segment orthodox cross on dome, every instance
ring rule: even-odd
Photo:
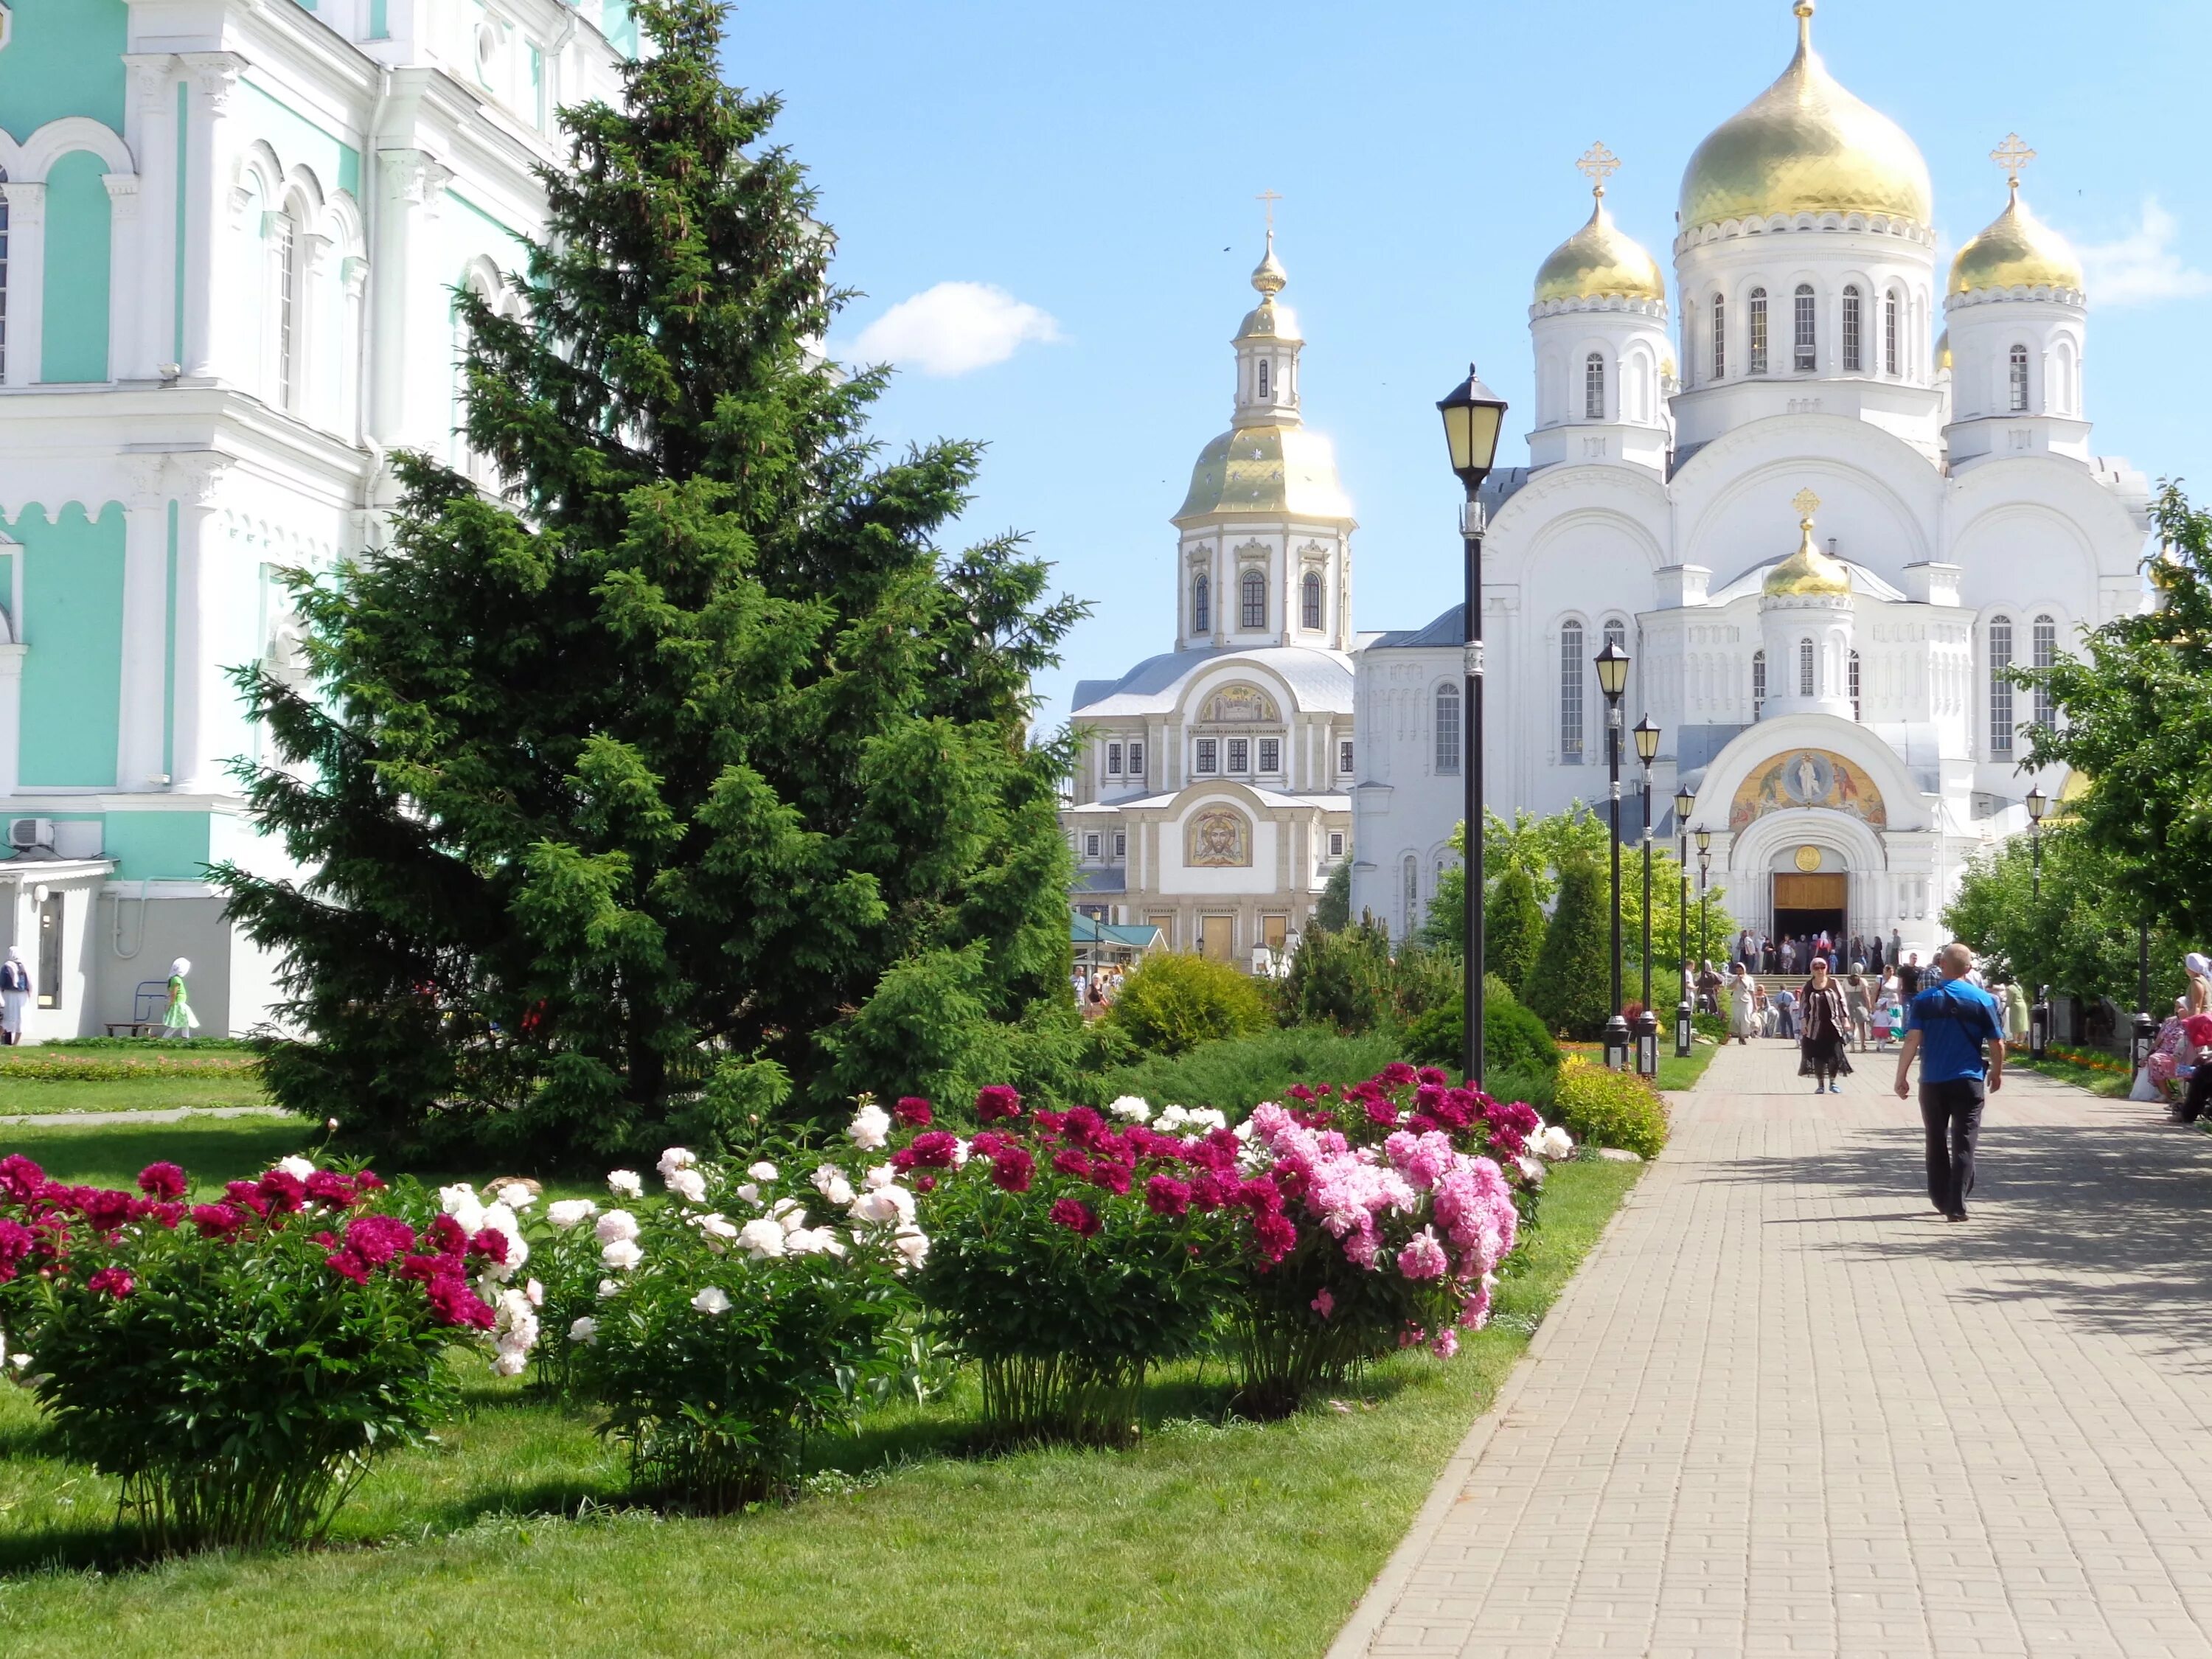
[[[1273,218],[1274,204],[1283,198],[1279,193],[1270,189],[1261,191],[1255,198],[1263,204],[1267,234],[1271,242],[1273,232]]]
[[[1601,198],[1605,194],[1605,179],[1618,170],[1620,164],[1617,156],[1600,142],[1595,143],[1577,161],[1576,167],[1593,181],[1593,195]]]
[[[1806,527],[1810,528],[1813,515],[1820,505],[1820,499],[1809,487],[1802,489],[1792,499],[1792,506],[1800,514]]]
[[[1991,158],[2008,175],[2010,191],[2016,196],[2019,190],[2021,172],[2036,157],[2037,152],[2027,145],[2017,133],[2008,133],[2002,143],[1990,153]]]

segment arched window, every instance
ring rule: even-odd
[[[1206,574],[1200,574],[1194,579],[1192,587],[1192,632],[1198,633],[1210,632],[1210,579]]]
[[[1717,382],[1726,377],[1726,312],[1724,296],[1716,294],[1712,300],[1711,313],[1712,379]]]
[[[2008,360],[2008,410],[2014,413],[2026,412],[2029,408],[2028,390],[2029,359],[2027,346],[2015,343],[2010,349]]]
[[[1844,370],[1848,373],[1860,373],[1863,368],[1862,304],[1861,291],[1855,284],[1844,289],[1842,301],[1842,345]]]
[[[1749,341],[1747,373],[1753,375],[1763,375],[1767,373],[1768,354],[1768,313],[1766,292],[1763,287],[1752,289],[1749,297]]]
[[[1257,365],[1257,393],[1259,398],[1264,400],[1269,397],[1270,374],[1270,365],[1267,360],[1261,359]]]
[[[1260,570],[1251,569],[1244,572],[1240,580],[1240,628],[1248,630],[1265,629],[1266,624],[1267,602],[1267,586],[1265,575]]]
[[[1754,722],[1762,718],[1764,703],[1767,695],[1767,665],[1764,650],[1755,651],[1752,659],[1752,687],[1753,716]]]
[[[1458,687],[1446,683],[1437,689],[1434,699],[1434,756],[1436,774],[1457,775],[1461,769],[1461,694]]]
[[[9,266],[9,206],[4,189],[6,176],[4,169],[0,169],[0,383],[4,383],[6,366],[7,340],[7,300]]]
[[[1799,694],[1801,697],[1810,698],[1815,695],[1815,653],[1814,642],[1808,638],[1801,640],[1798,649],[1798,670]]]
[[[1302,624],[1307,629],[1319,631],[1323,626],[1322,579],[1317,571],[1307,571],[1302,579]]]
[[[1853,649],[1848,657],[1848,689],[1855,721],[1862,719],[1862,682],[1860,653]]]
[[[1583,701],[1586,673],[1584,628],[1580,620],[1570,619],[1562,624],[1560,634],[1559,664],[1559,750],[1562,763],[1578,764],[1583,763],[1584,739]]]
[[[1794,341],[1793,368],[1798,373],[1811,373],[1817,369],[1817,329],[1816,299],[1814,289],[1808,283],[1801,283],[1796,289],[1794,297]]]
[[[2032,642],[2033,666],[2039,670],[2047,670],[2054,665],[2056,655],[2056,620],[2047,613],[2036,616],[2033,624]],[[2047,684],[2038,684],[2034,690],[2034,721],[2039,726],[2049,728],[2054,724],[2055,707]]]
[[[2014,746],[2013,687],[2006,674],[2013,660],[2013,627],[2008,617],[1993,617],[1988,626],[1990,745],[1992,755],[2010,755]]]
[[[276,296],[277,403],[289,412],[298,410],[303,342],[301,337],[301,300],[300,290],[301,253],[298,220],[289,209],[277,216],[275,228],[277,293]],[[461,419],[465,419],[465,403],[461,407]]]
[[[1893,378],[1899,374],[1899,295],[1893,288],[1886,294],[1884,306],[1884,372]]]
[[[1585,415],[1587,419],[1602,421],[1606,415],[1605,367],[1601,354],[1593,352],[1587,356],[1585,365]]]
[[[1410,853],[1404,859],[1402,867],[1403,915],[1401,938],[1409,941],[1420,925],[1420,914],[1418,860]]]

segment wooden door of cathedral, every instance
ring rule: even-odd
[[[1849,939],[1847,907],[1848,876],[1842,872],[1823,873],[1778,872],[1772,876],[1772,934],[1778,939],[1815,936],[1825,931],[1835,940]]]

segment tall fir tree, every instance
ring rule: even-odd
[[[1609,1016],[1607,879],[1595,860],[1571,854],[1559,866],[1559,898],[1522,994],[1522,1003],[1542,1019],[1547,1030],[1580,1041],[1600,1038]]]
[[[1511,986],[1525,984],[1545,937],[1546,922],[1532,878],[1524,866],[1511,863],[1491,885],[1484,912],[1486,968]]]
[[[830,1092],[967,1078],[957,1029],[1001,1059],[1008,1034],[1068,1025],[1067,852],[1055,820],[1060,752],[1029,744],[1030,684],[1081,609],[1046,597],[1047,571],[1012,536],[949,554],[934,539],[968,502],[978,447],[941,441],[885,462],[865,430],[884,373],[843,374],[817,352],[844,295],[830,283],[830,237],[799,166],[768,137],[779,105],[722,82],[720,0],[637,0],[652,52],[627,69],[625,102],[564,111],[573,166],[543,172],[549,228],[520,276],[527,315],[507,319],[465,292],[467,441],[507,489],[496,500],[429,457],[403,454],[390,542],[319,581],[295,578],[316,685],[307,696],[252,671],[240,676],[275,758],[243,774],[253,813],[305,872],[288,880],[226,866],[219,877],[246,933],[283,955],[284,1015],[301,1037],[272,1043],[264,1070],[276,1097],[390,1146],[529,1149],[550,1163],[655,1146],[672,1131],[708,1140],[738,1118],[824,1106]]]

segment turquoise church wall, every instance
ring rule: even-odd
[[[619,51],[634,57],[639,47],[639,30],[629,0],[603,0],[601,30],[610,43]]]
[[[125,125],[126,70],[121,55],[128,50],[126,0],[15,0],[10,42],[0,54],[0,127],[19,142],[40,127],[63,116],[88,116],[120,133]]]
[[[108,340],[111,264],[111,204],[103,180],[107,167],[100,156],[77,150],[58,159],[50,169],[47,180],[45,299],[40,379],[48,383],[104,382],[108,377]]]
[[[340,141],[258,83],[250,70],[241,80],[241,85],[254,94],[252,128],[268,141],[286,168],[304,164],[313,169],[325,191],[341,190],[359,198],[362,158],[357,149]]]
[[[120,505],[110,502],[96,520],[79,503],[70,503],[52,523],[40,506],[27,506],[8,532],[22,548],[24,594],[21,640],[25,647],[21,712],[20,785],[24,787],[114,787],[119,725],[122,621],[125,576],[125,516]]]
[[[210,855],[210,814],[205,811],[125,811],[104,814],[103,852],[118,861],[117,879],[195,880],[202,878]]]

